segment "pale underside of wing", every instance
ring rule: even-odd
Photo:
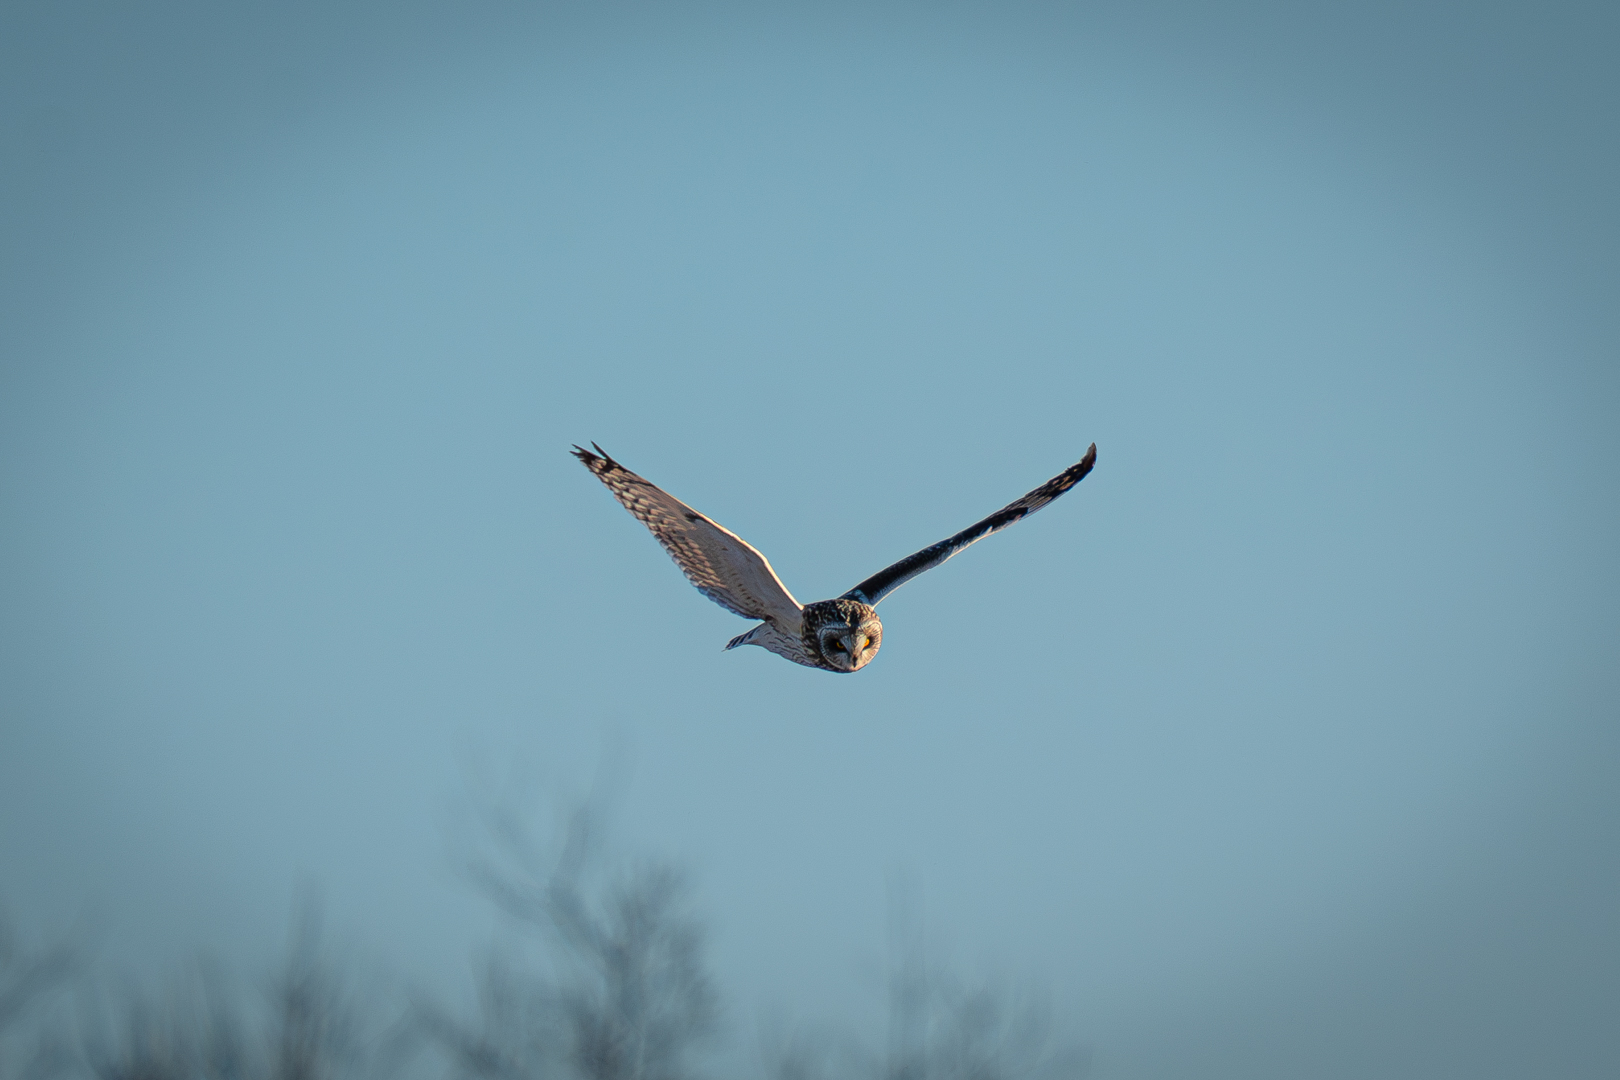
[[[801,605],[794,599],[773,570],[767,559],[747,542],[638,475],[627,470],[596,446],[596,454],[576,446],[573,453],[613,494],[650,531],[700,592],[727,610],[748,618],[768,620],[788,635],[798,635],[802,630]]]
[[[910,579],[941,564],[977,541],[1011,525],[1042,508],[1072,488],[1091,471],[1096,459],[1096,447],[1093,443],[1081,461],[997,512],[949,538],[922,550],[888,567],[867,579],[843,596],[875,606],[880,600]]]

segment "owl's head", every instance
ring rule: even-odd
[[[881,644],[882,626],[874,607],[855,601],[840,599],[809,605],[805,611],[807,633],[824,663],[834,671],[853,672],[865,666],[876,656]]]

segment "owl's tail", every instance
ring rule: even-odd
[[[759,640],[770,627],[769,622],[762,622],[750,630],[731,639],[725,647],[726,651],[742,645],[757,644],[763,644]]]
[[[757,645],[771,652],[804,666],[822,668],[827,667],[807,651],[801,638],[785,632],[770,621],[764,621],[749,631],[732,639],[726,646],[728,650],[741,645]]]

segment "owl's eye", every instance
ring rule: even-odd
[[[873,643],[873,639],[869,637],[864,639],[861,644],[861,648],[864,650],[872,647]]]
[[[844,647],[841,641],[834,640],[827,643],[829,650],[838,652],[845,651]]]

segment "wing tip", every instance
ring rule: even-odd
[[[1072,467],[1072,469],[1089,471],[1094,466],[1096,459],[1096,445],[1094,441],[1089,447],[1082,459]]]
[[[591,445],[595,452],[585,449],[577,444],[573,444],[570,453],[595,474],[624,468],[596,443],[592,441]]]

